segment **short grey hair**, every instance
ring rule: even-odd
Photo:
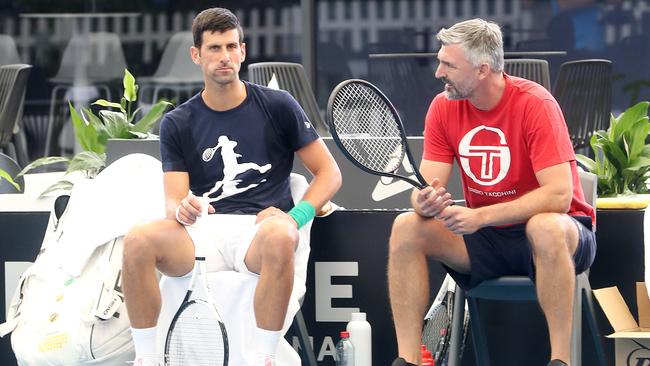
[[[447,29],[443,28],[437,33],[436,37],[443,45],[458,44],[462,47],[469,62],[477,68],[482,63],[488,63],[493,71],[499,72],[503,71],[504,57],[502,33],[498,24],[477,18],[460,22]]]

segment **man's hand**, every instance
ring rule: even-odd
[[[296,221],[287,213],[277,208],[273,207],[269,207],[257,213],[256,220],[256,224],[271,216],[277,216],[287,220],[297,227]]]
[[[446,190],[446,188],[441,186],[439,181],[436,177],[432,182],[430,186],[424,188],[418,191],[415,199],[416,211],[421,215],[425,217],[433,217],[437,215],[447,207],[452,205],[453,203],[451,196]]]
[[[459,206],[452,206],[444,209],[441,213],[436,216],[436,218],[442,221],[447,228],[455,234],[460,235],[471,234],[480,229],[483,225],[480,214],[475,210],[470,208]]]
[[[176,220],[183,225],[188,226],[194,224],[197,218],[201,213],[201,203],[199,199],[190,192],[186,197],[182,199],[179,205],[176,210]],[[208,213],[214,213],[216,212],[213,206],[209,204],[208,209]]]

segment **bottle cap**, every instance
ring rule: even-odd
[[[366,321],[366,313],[364,312],[353,312],[355,313],[351,313],[351,321]]]
[[[349,332],[347,331],[341,331],[340,333],[340,337],[343,338],[349,338]]]

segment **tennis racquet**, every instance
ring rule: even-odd
[[[227,366],[229,358],[229,347],[226,327],[219,314],[213,300],[205,274],[205,257],[199,255],[199,245],[196,245],[197,255],[188,290],[179,309],[172,320],[165,343],[165,366],[181,366],[185,365],[200,366]],[[202,289],[197,287],[197,282],[202,283]]]
[[[432,354],[436,365],[444,366],[448,364],[449,351],[451,339],[454,303],[456,287],[455,281],[448,275],[446,275],[441,287],[424,319],[424,325],[422,333],[422,342]],[[460,340],[460,354],[461,358],[465,347],[469,322],[469,314],[466,308],[461,330],[462,332]]]
[[[371,174],[401,179],[420,189],[429,185],[420,173],[409,149],[404,128],[400,118],[395,108],[385,95],[374,85],[366,81],[358,79],[345,80],[337,85],[330,96],[327,107],[327,117],[333,139],[345,156],[354,164],[361,169]],[[413,169],[415,179],[396,173],[406,158]]]

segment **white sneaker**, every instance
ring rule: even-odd
[[[276,366],[275,359],[272,357],[268,356],[254,355],[255,356],[251,356],[245,357],[248,366]]]
[[[156,355],[144,355],[140,356],[136,356],[135,360],[132,363],[133,366],[161,366],[164,364],[163,363],[160,356]]]

